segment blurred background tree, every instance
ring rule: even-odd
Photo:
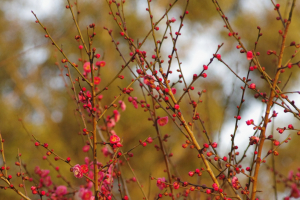
[[[14,164],[18,150],[22,153],[22,160],[33,174],[34,167],[49,168],[48,163],[41,158],[47,152],[34,146],[30,135],[34,134],[40,140],[46,142],[62,156],[66,157],[70,156],[75,163],[82,163],[86,153],[81,152],[85,141],[79,136],[83,127],[80,117],[76,111],[76,106],[69,81],[65,76],[67,72],[60,61],[62,57],[44,36],[44,32],[36,22],[30,10],[33,10],[58,44],[62,47],[70,59],[75,62],[82,68],[82,63],[78,60],[81,56],[78,48],[79,44],[74,38],[77,32],[69,10],[65,9],[66,1],[50,0],[39,1],[1,0],[0,5],[0,89],[0,129],[5,141],[6,158],[13,174],[17,169]],[[201,71],[203,65],[208,63],[218,45],[225,42],[220,52],[224,60],[241,76],[245,76],[249,66],[244,56],[236,49],[237,43],[234,39],[228,36],[228,30],[224,28],[222,20],[211,1],[191,1],[188,8],[189,12],[184,21],[184,26],[177,47],[184,74],[188,83],[192,80],[192,75]],[[230,135],[234,130],[234,120],[241,97],[240,88],[243,84],[224,66],[215,61],[207,71],[208,77],[197,82],[192,98],[197,99],[197,91],[208,90],[202,97],[203,102],[199,110],[201,117],[204,121],[208,132],[215,141],[219,141],[218,149],[226,155],[230,146]],[[261,54],[259,60],[269,74],[275,73],[276,56],[267,56],[267,50],[279,51],[280,37],[277,31],[283,28],[281,22],[276,20],[277,15],[273,8],[271,1],[254,1],[229,0],[219,2],[234,28],[238,32],[248,49],[253,49],[258,33],[257,26],[261,27],[263,35],[258,44],[258,50]],[[108,83],[123,63],[108,33],[102,27],[112,29],[115,40],[120,42],[119,48],[127,60],[130,50],[120,35],[105,1],[84,1],[78,0],[73,9],[81,12],[77,16],[81,30],[85,33],[86,27],[92,23],[96,24],[95,31],[96,35],[93,44],[106,62],[106,66],[101,69],[102,87]],[[155,137],[156,133],[151,121],[148,121],[149,114],[141,109],[135,110],[126,99],[127,111],[121,114],[121,120],[114,129],[124,140],[124,151],[149,136]],[[168,151],[173,153],[172,161],[176,169],[185,180],[192,180],[186,173],[202,166],[196,159],[191,162],[190,156],[196,157],[196,151],[188,149],[183,151],[181,146],[186,140],[175,126],[162,127],[162,133],[170,135],[167,143]],[[149,187],[149,175],[160,177],[165,176],[163,158],[152,144],[140,150],[134,151],[134,156],[131,160],[133,168],[147,191]],[[137,41],[142,41],[151,27],[146,1],[127,0],[124,6],[127,26],[129,35]],[[264,109],[252,95],[248,93],[242,112],[242,119],[237,137],[239,146],[249,141],[252,131],[242,122],[252,118],[258,122]],[[300,139],[296,138],[279,148],[280,155],[275,159],[275,166],[282,174],[287,175],[289,170],[299,168],[299,154],[294,153],[297,149],[296,143]],[[128,69],[123,72],[125,79],[116,81],[108,91],[104,92],[103,105],[109,104],[120,91],[117,86],[122,88],[128,85],[133,78]],[[285,91],[294,90],[299,84],[299,69],[295,67],[281,76],[282,86],[289,79]],[[294,41],[299,42],[300,24],[299,5],[297,5],[288,37],[287,43]],[[152,1],[154,21],[158,20],[173,1]],[[178,20],[172,27],[174,32],[178,30],[180,20],[186,1],[180,0],[169,14],[169,18],[174,17]],[[266,191],[272,191],[273,182],[270,171],[263,165],[263,169],[268,176],[262,176],[260,183]],[[281,118],[283,111],[277,108],[280,116],[275,121],[280,128],[294,122],[291,116]],[[150,35],[143,48],[149,58],[154,52],[154,45]],[[278,0],[281,5],[281,11],[286,19],[291,2]],[[162,50],[166,61],[172,49],[170,37]],[[67,166],[61,162],[56,163],[70,180],[74,179]],[[12,191],[0,190],[1,199],[12,199],[16,197]],[[268,85],[262,80],[252,77],[261,91],[267,91]],[[198,139],[201,144],[206,141],[202,134],[202,126],[198,123],[194,128],[198,133]],[[178,78],[176,71],[178,64],[173,60],[171,80],[175,82]],[[192,112],[188,98],[184,98],[186,114],[191,116]],[[134,83],[134,95],[142,99],[138,83]],[[165,26],[165,18],[159,25],[160,29],[158,33],[162,36]],[[157,193],[156,182],[151,181],[151,192]],[[286,59],[294,52],[295,48],[287,48]],[[283,187],[279,187],[280,194],[284,196],[289,192]],[[137,191],[130,194],[137,199],[142,195]],[[125,178],[132,178],[130,171],[126,169]],[[258,194],[262,197],[269,197],[270,192]],[[201,183],[206,183],[209,177],[201,177]],[[179,94],[183,88],[182,84],[176,86]],[[289,95],[293,99],[299,100],[299,96]],[[61,183],[60,179],[53,180],[57,184]],[[128,187],[135,187],[135,183],[130,183]],[[88,56],[84,55],[81,59],[86,60]],[[159,112],[160,116],[165,116],[164,112]],[[72,70],[73,77],[78,76]],[[276,137],[281,137],[275,130]],[[241,146],[240,153],[245,149]],[[298,54],[294,60],[299,60]],[[293,132],[293,138],[298,136]],[[131,68],[135,69],[134,63]]]

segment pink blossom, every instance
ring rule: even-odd
[[[122,110],[123,111],[127,110],[126,109],[126,105],[124,101],[120,100],[119,103]]]
[[[101,150],[106,158],[108,155],[110,155],[110,152],[109,152],[107,147],[103,147]]]
[[[281,144],[280,143],[278,140],[274,140],[273,143],[276,147],[277,146]]]
[[[116,135],[111,135],[110,138],[110,142],[111,144],[115,144],[119,142],[120,142],[120,138]]]
[[[175,189],[179,189],[180,186],[178,182],[174,182],[173,185],[174,190]]]
[[[82,152],[88,152],[90,148],[90,146],[89,145],[85,145],[82,150],[84,151]]]
[[[50,172],[49,170],[41,170],[41,172],[40,176],[42,177],[46,177]]]
[[[246,122],[247,125],[250,125],[254,123],[254,120],[252,119],[248,120]]]
[[[82,173],[87,173],[88,171],[88,166],[84,164],[82,166],[81,164],[81,169]]]
[[[89,178],[93,179],[94,178],[94,174],[93,171],[89,171],[88,176]],[[93,167],[95,165],[90,165]]]
[[[163,182],[167,182],[166,181],[165,177],[161,178],[158,178],[157,181],[157,187],[161,190],[163,190],[166,186],[167,185]]]
[[[165,126],[168,122],[168,116],[164,117],[162,117],[157,120],[158,125],[161,126]]]
[[[103,96],[104,95],[99,95],[98,98],[100,100],[102,100]]]
[[[110,174],[106,174],[106,177],[104,181],[105,184],[110,185],[113,181],[112,175]]]
[[[217,144],[218,143],[214,142],[210,145],[214,148],[217,148]]]
[[[52,185],[52,181],[50,176],[46,176],[48,177],[42,178],[40,179],[40,183],[43,185],[48,187]]]
[[[233,187],[236,189],[239,189],[239,182],[237,177],[233,177],[231,182]]]
[[[101,80],[99,77],[94,77],[94,81],[95,85],[96,85],[100,84]]]
[[[85,62],[83,66],[84,71],[87,73],[91,72],[90,62]]]
[[[133,100],[132,103],[137,110],[138,107],[138,105],[137,101]]]
[[[145,75],[144,78],[144,83],[149,86],[153,85],[155,80],[154,77],[155,76],[149,75]]]
[[[109,189],[106,185],[102,185],[101,190],[101,194],[102,194],[106,196],[110,196],[110,192],[111,193]]]
[[[83,176],[82,170],[80,165],[78,164],[76,164],[73,168],[73,172],[75,177],[78,178],[82,178]]]
[[[153,141],[154,140],[150,137],[148,137],[146,141],[149,143],[152,143]]]
[[[115,110],[113,111],[114,115],[115,122],[118,122],[120,118],[120,112],[119,114],[118,110]]]
[[[288,178],[289,180],[293,180],[294,172],[292,169],[290,172],[289,170]]]
[[[299,198],[300,196],[300,190],[298,189],[296,184],[294,182],[291,186],[292,190],[291,191],[290,197]]]
[[[96,66],[103,67],[107,64],[106,63],[105,61],[97,61],[96,64]]]
[[[39,166],[36,166],[34,170],[34,171],[36,174],[40,174],[41,172],[41,170]]]
[[[57,196],[62,196],[67,194],[67,187],[63,185],[61,185],[57,187],[55,192]]]
[[[90,181],[87,183],[87,188],[91,189],[93,187],[93,183],[94,182]]]
[[[171,22],[175,22],[177,20],[173,17],[168,21]]]
[[[78,95],[78,100],[81,102],[85,101],[87,99],[83,96],[85,95],[79,94]]]
[[[100,54],[96,54],[95,56],[98,60],[101,56]]]
[[[247,54],[247,59],[249,60],[253,59],[253,52],[252,51],[248,51]]]
[[[258,144],[259,140],[259,138],[255,136],[251,136],[250,139],[250,145],[257,144]]]
[[[89,99],[90,97],[91,99],[92,95],[90,91],[88,91],[87,90],[86,95]]]
[[[248,87],[251,89],[255,89],[256,87],[257,86],[253,83],[251,83]]]
[[[107,126],[110,128],[115,126],[116,124],[115,119],[111,118],[109,119],[107,119]]]
[[[218,188],[219,189],[217,184],[215,183],[213,183],[212,186],[216,192],[217,190],[218,192]]]
[[[294,129],[293,125],[291,124],[289,124],[288,127],[290,129]]]
[[[83,200],[90,200],[92,196],[92,192],[91,191],[86,189],[86,190],[83,191],[81,198]]]
[[[188,175],[191,177],[195,174],[193,171],[189,171]]]
[[[171,88],[172,93],[175,94],[176,94],[177,91],[176,88]]]
[[[86,157],[84,158],[85,164],[88,164],[90,161],[89,157]]]

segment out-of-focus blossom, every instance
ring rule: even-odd
[[[165,126],[168,122],[168,116],[164,117],[162,117],[157,120],[158,125],[161,126]]]
[[[157,181],[157,186],[160,190],[164,190],[162,189],[166,188],[166,183],[165,185],[166,180],[164,176],[163,178],[158,178]]]
[[[57,196],[62,196],[67,194],[67,187],[63,185],[61,185],[57,187],[55,192]]]

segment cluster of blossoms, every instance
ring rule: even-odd
[[[39,188],[44,187],[42,186],[48,187],[52,185],[52,182],[50,174],[49,176],[50,171],[48,170],[43,170],[39,168],[41,167],[36,166],[34,171],[35,173],[36,174],[40,176],[40,179],[38,187]]]
[[[113,185],[113,165],[110,165],[108,169],[106,170],[100,170],[98,173],[98,182],[103,184],[101,184],[100,193],[107,199],[111,199],[111,192]],[[85,159],[85,164],[81,165],[77,164],[71,168],[76,178],[81,178],[85,175],[86,176],[92,180],[94,179],[94,174],[93,169],[94,171],[94,166],[92,160],[91,162],[87,156]],[[80,190],[76,193],[76,197],[77,196],[83,200],[93,200],[94,198],[92,190],[93,188],[93,183],[87,179],[86,180],[86,185],[82,186],[81,186]],[[98,162],[96,167],[100,168],[104,165]]]
[[[83,75],[86,77],[89,75],[87,74],[91,72],[91,69],[90,62],[85,62],[83,66],[84,71]],[[101,80],[100,77],[96,76],[95,75],[94,80],[95,85],[96,85],[100,84]],[[103,67],[105,66],[105,61],[97,61],[96,64],[96,66]],[[95,70],[99,69],[96,67],[95,68],[93,64],[92,66],[94,70]]]
[[[49,174],[50,172],[50,170],[44,170],[39,168],[41,167],[36,166],[34,171],[40,178],[39,185],[37,186],[32,186],[31,189],[32,193],[35,194],[39,193],[41,195],[45,195],[51,199],[54,200],[63,200],[67,199],[65,195],[67,195],[68,194],[67,187],[63,185],[55,186],[53,183]],[[47,188],[48,190],[47,192],[41,191],[41,188]],[[57,172],[59,169],[57,166],[56,168]]]
[[[165,181],[166,183],[166,181],[165,177],[161,177],[163,178],[158,178],[157,181],[157,187],[161,190],[162,190],[167,187]]]
[[[138,108],[137,97],[130,97],[132,96],[128,97],[128,101],[132,103],[135,109],[136,108],[137,109]]]
[[[239,189],[240,187],[240,185],[237,177],[233,177],[231,181],[232,186],[236,189]]]

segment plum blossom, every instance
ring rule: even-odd
[[[138,106],[138,105],[136,100],[133,100],[132,103],[137,110]]]
[[[111,144],[115,144],[119,142],[120,142],[120,138],[116,135],[111,135],[110,138],[110,142]]]
[[[85,190],[81,198],[83,199],[81,200],[90,200],[92,196],[92,192],[89,190]]]
[[[294,172],[292,169],[290,172],[289,170],[288,178],[289,180],[293,180]]]
[[[239,182],[237,177],[233,177],[231,182],[233,187],[236,189],[239,189]]]
[[[77,192],[79,193],[77,193],[81,200],[94,200],[94,196],[92,196],[92,192],[88,189],[83,188],[79,188],[81,189]]]
[[[165,126],[168,122],[168,116],[164,117],[162,117],[157,120],[158,125],[161,126]]]
[[[44,178],[44,177],[49,176],[47,175],[51,172],[48,170],[41,170],[41,172],[40,176]]]
[[[247,125],[250,125],[254,123],[254,120],[252,119],[248,120],[246,122]]]
[[[48,187],[52,185],[52,181],[50,176],[46,176],[48,177],[42,178],[40,180],[40,186],[47,186]]]
[[[67,187],[63,185],[61,185],[57,187],[55,192],[57,196],[62,196],[67,194]]]
[[[89,157],[85,157],[84,160],[86,162],[84,163],[88,165],[90,161]]]
[[[111,118],[108,116],[107,119],[107,126],[110,128],[115,126],[116,124],[115,119]]]
[[[251,83],[248,87],[248,88],[253,89],[257,88],[255,87],[257,86],[253,83]]]
[[[300,190],[298,189],[296,184],[294,182],[291,186],[292,190],[291,191],[290,197],[299,198],[300,196]]]
[[[98,77],[94,77],[94,81],[95,85],[96,85],[100,84],[101,80],[102,79]]]
[[[149,75],[145,75],[144,78],[144,83],[149,86],[153,85],[155,80],[154,77],[155,76]]]
[[[84,164],[82,166],[81,164],[81,169],[82,173],[87,173],[88,171],[88,166]]]
[[[108,157],[106,156],[110,155],[110,153],[107,147],[105,145],[101,150],[105,157]]]
[[[88,73],[91,72],[90,62],[85,62],[83,66],[84,72]]]
[[[255,136],[251,136],[250,139],[250,145],[257,144],[258,144],[259,140],[259,138]]]
[[[248,51],[247,54],[247,59],[249,60],[253,59],[253,52],[252,51]]]
[[[180,186],[178,182],[174,182],[173,185],[174,190],[175,189],[179,189]]]
[[[118,110],[115,110],[113,111],[114,115],[115,122],[118,122],[120,118],[120,112],[119,114]]]
[[[119,103],[122,110],[123,111],[127,110],[126,109],[126,103],[125,105],[124,101],[120,100]]]
[[[177,20],[173,17],[168,21],[171,22],[175,22]]]
[[[73,168],[73,172],[75,177],[78,178],[82,178],[83,177],[83,173],[80,165],[78,164],[76,164]]]
[[[166,183],[165,185],[166,180],[164,176],[163,178],[158,178],[157,181],[157,186],[160,190],[164,190],[162,189],[166,188]]]
[[[215,142],[214,142],[210,145],[214,148],[218,148],[217,147],[218,144]]]
[[[175,94],[176,94],[177,91],[176,88],[171,88],[172,93]]]
[[[97,61],[96,64],[96,66],[103,67],[107,64],[106,63],[105,61]]]
[[[86,145],[82,148],[83,152],[88,152],[90,148],[90,146],[88,145]]]

